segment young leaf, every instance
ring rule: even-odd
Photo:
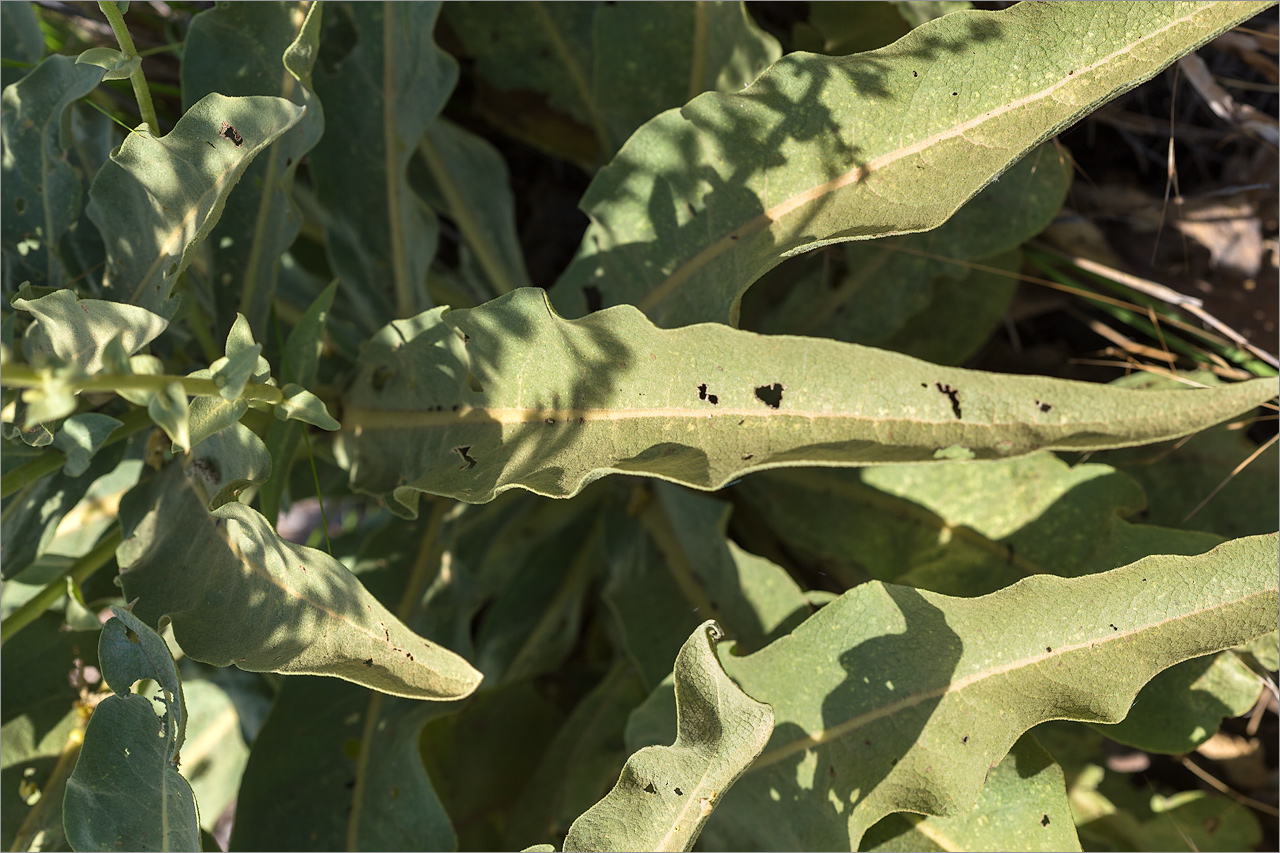
[[[246,316],[258,338],[266,340],[268,312],[276,287],[281,255],[291,246],[301,227],[302,215],[289,193],[299,164],[325,131],[324,111],[312,87],[311,74],[318,48],[323,4],[312,4],[301,19],[283,2],[216,5],[194,16],[184,45],[181,72],[184,104],[188,106],[212,91],[231,96],[278,96],[306,109],[305,115],[245,172],[245,177],[228,196],[224,214],[211,234],[208,282],[213,292],[217,328],[226,329],[238,312]],[[252,50],[246,44],[245,33],[252,33]]]
[[[88,412],[66,419],[54,438],[53,446],[66,453],[67,460],[62,469],[63,473],[71,477],[80,477],[88,468],[90,462],[102,445],[122,422],[110,416],[94,412]]]
[[[750,471],[797,465],[846,466],[956,458],[1000,459],[1043,449],[1091,449],[1134,445],[1193,432],[1253,407],[1277,394],[1274,378],[1192,392],[1137,391],[1033,376],[1010,376],[934,366],[908,357],[833,341],[759,335],[712,324],[662,331],[628,305],[571,322],[554,315],[542,290],[522,289],[478,308],[455,311],[437,309],[384,328],[366,347],[346,402],[342,440],[353,489],[390,498],[389,507],[411,515],[422,491],[480,503],[514,486],[557,498],[575,494],[587,483],[611,472],[641,474],[712,490]]]
[[[663,328],[707,321],[737,324],[740,296],[756,279],[783,259],[828,243],[928,230],[943,223],[957,208],[1035,146],[1102,104],[1152,76],[1182,55],[1267,7],[1260,4],[1020,4],[1001,12],[961,11],[920,26],[893,45],[876,51],[837,59],[798,52],[782,58],[740,94],[707,93],[648,122],[595,177],[580,205],[592,220],[575,261],[553,289],[558,309],[567,316],[581,316],[592,299],[605,306],[634,303]],[[1037,49],[1048,31],[1054,32],[1054,50]]]
[[[66,363],[73,364],[87,375],[98,373],[108,366],[107,347],[118,339],[124,355],[130,356],[159,336],[168,324],[167,320],[146,309],[118,302],[93,299],[78,299],[72,289],[63,289],[36,299],[14,299],[14,308],[30,312],[38,320],[23,335],[23,353],[30,363],[52,356]]]
[[[185,707],[176,666],[162,638],[126,609],[113,605],[114,618],[104,626],[99,643],[99,657],[104,678],[116,693],[99,704],[90,720],[76,766],[68,782],[64,806],[64,829],[74,850],[130,849],[144,851],[201,850],[196,801],[189,785],[178,771],[178,754],[185,732]],[[161,695],[152,700],[130,692],[133,683],[153,678],[161,687]]]
[[[78,64],[69,56],[51,56],[14,85],[5,88],[1,97],[0,145],[4,151],[0,163],[0,203],[4,211],[0,236],[7,262],[17,265],[22,272],[6,270],[6,278],[12,275],[14,284],[28,280],[37,286],[60,287],[65,284],[65,271],[59,257],[59,241],[80,215],[82,193],[79,178],[66,159],[60,132],[67,107],[94,89],[103,77],[103,68]],[[19,16],[14,7],[6,7],[5,32],[9,32],[10,13]]]
[[[1275,570],[1278,538],[1275,534],[1231,541],[1199,557],[1154,556],[1103,574],[1074,579],[1038,575],[980,599],[961,599],[875,582],[858,587],[820,610],[792,634],[747,657],[724,656],[727,671],[744,690],[773,704],[778,723],[769,746],[737,785],[704,835],[709,848],[819,849],[857,845],[866,829],[888,813],[902,811],[947,816],[962,814],[977,800],[986,772],[1029,727],[1053,718],[1116,723],[1125,716],[1141,686],[1162,670],[1183,660],[1223,649],[1275,628],[1278,600]],[[805,689],[797,689],[795,673],[805,673]]]
[[[742,692],[725,674],[716,656],[716,644],[723,635],[713,620],[697,628],[679,652],[674,665],[677,737],[670,747],[649,746],[630,756],[613,791],[574,822],[565,840],[564,851],[649,850],[691,850],[702,828],[723,796],[761,751],[774,727],[771,708]]]
[[[394,695],[429,700],[457,699],[472,693],[481,676],[457,655],[412,633],[370,595],[342,564],[325,553],[280,540],[264,517],[235,500],[209,514],[201,497],[193,490],[181,465],[173,464],[143,480],[120,504],[125,538],[117,553],[126,597],[139,599],[135,612],[154,625],[163,615],[171,617],[177,641],[189,657],[219,666],[234,664],[247,671],[330,675]]]
[[[439,2],[399,4],[361,3],[332,7],[332,12],[356,32],[355,46],[338,62],[316,69],[316,89],[327,106],[327,130],[310,155],[310,172],[317,200],[324,210],[328,257],[358,322],[372,330],[394,316],[409,316],[429,306],[425,276],[435,253],[438,225],[434,214],[409,187],[405,172],[421,137],[443,106],[457,80],[457,63],[434,44],[433,29],[440,6]]]
[[[104,81],[128,79],[133,72],[141,66],[141,57],[137,55],[128,56],[118,49],[103,47],[86,49],[76,57],[77,64],[87,64],[97,66],[107,70],[102,78]]]
[[[130,133],[118,151],[98,173],[92,185],[87,214],[100,231],[108,252],[107,283],[119,301],[136,305],[167,318],[172,316],[177,306],[169,299],[179,274],[191,263],[195,247],[210,233],[222,213],[226,199],[253,159],[300,119],[306,109],[278,97],[231,98],[213,92],[191,107],[165,137],[155,138],[143,128]]]

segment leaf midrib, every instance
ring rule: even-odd
[[[862,165],[858,163],[849,171],[775,204],[709,245],[679,266],[663,281],[654,287],[636,304],[644,313],[649,313],[683,283],[704,266],[747,237],[846,186],[863,181],[872,174],[948,139],[958,137],[1015,111],[1049,97],[1068,86],[1080,87],[1091,72],[1114,61],[1144,43],[1209,11],[1209,7],[1202,7],[1147,34],[1049,86],[928,136],[911,145],[886,153]]]
[[[1080,650],[1093,649],[1159,629],[1168,624],[1182,623],[1218,611],[1237,608],[1259,597],[1274,594],[1278,587],[1269,587],[1194,610],[1183,611],[1170,618],[1147,622],[1135,628],[1111,632],[1073,644],[1055,647],[1052,652],[1043,652],[973,672],[943,686],[905,696],[895,702],[875,708],[830,727],[762,753],[746,772],[750,773],[783,760],[790,756],[845,737],[865,725],[928,701],[956,694],[985,680],[1043,664]]]

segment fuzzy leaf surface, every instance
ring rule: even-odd
[[[713,620],[700,625],[681,649],[674,664],[677,737],[671,747],[649,746],[630,756],[613,791],[574,822],[565,840],[565,851],[648,850],[691,850],[704,824],[724,794],[763,748],[774,726],[772,709],[746,695],[726,676],[716,656],[715,645],[723,635]]]
[[[177,308],[169,299],[178,275],[193,261],[194,250],[215,227],[230,194],[253,159],[300,119],[306,109],[282,98],[263,96],[237,98],[211,93],[189,108],[168,135],[158,138],[141,129],[129,134],[119,149],[95,176],[86,213],[100,231],[108,252],[107,283],[116,300],[136,305],[169,318]]]
[[[795,53],[780,59],[740,94],[707,93],[646,123],[596,177],[579,204],[592,220],[575,261],[553,289],[559,311],[579,317],[596,298],[600,305],[635,304],[664,328],[706,321],[736,324],[742,292],[782,259],[829,243],[927,230],[943,223],[956,209],[1035,146],[1104,103],[1154,75],[1179,57],[1265,8],[1267,4],[1177,4],[1142,2],[1118,4],[1021,4],[999,12],[961,11],[924,24],[887,48],[844,58]]]
[[[855,588],[819,611],[792,634],[747,657],[723,656],[727,671],[746,692],[772,704],[778,721],[770,745],[735,787],[703,837],[707,849],[829,849],[857,845],[868,826],[895,811],[954,817],[974,806],[989,767],[1003,757],[1027,728],[1054,718],[1113,723],[1124,718],[1141,686],[1162,670],[1186,659],[1218,651],[1275,628],[1277,605],[1277,535],[1235,539],[1200,557],[1154,556],[1103,574],[1073,580],[1039,575],[987,596],[966,600],[874,582]]]
[[[325,553],[281,540],[261,514],[233,500],[210,514],[180,465],[172,465],[145,480],[123,500],[121,512],[126,536],[118,551],[126,597],[140,599],[135,609],[143,619],[154,624],[163,614],[171,617],[176,638],[189,657],[219,666],[234,664],[247,671],[330,675],[400,697],[442,700],[462,698],[479,683],[479,674],[457,655],[414,634],[373,598],[344,566]]]
[[[751,471],[798,465],[848,466],[958,458],[1000,459],[1043,449],[1094,449],[1134,445],[1193,432],[1253,407],[1276,394],[1276,380],[1262,379],[1194,392],[1140,392],[1042,377],[1002,375],[938,366],[874,349],[819,339],[762,336],[713,324],[673,330],[656,329],[635,307],[619,306],[573,322],[556,316],[539,289],[522,289],[474,310],[436,309],[386,327],[367,345],[345,404],[343,449],[354,489],[385,497],[398,514],[414,514],[420,491],[481,503],[514,486],[547,496],[566,497],[607,473],[641,474],[711,490]]]

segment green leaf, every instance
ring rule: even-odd
[[[184,680],[183,690],[188,710],[187,737],[182,754],[184,773],[200,806],[202,828],[212,831],[228,805],[235,799],[241,776],[249,754],[242,732],[242,726],[233,695],[209,679]]]
[[[342,425],[329,414],[323,402],[308,390],[290,382],[283,387],[283,399],[275,408],[276,417],[280,420],[298,420],[326,430],[338,430]]]
[[[888,48],[839,59],[797,52],[781,59],[740,94],[707,93],[648,122],[595,177],[580,204],[592,221],[573,264],[553,289],[559,311],[577,317],[596,304],[634,303],[664,328],[705,321],[737,324],[740,296],[756,279],[785,258],[829,243],[927,230],[943,223],[960,206],[1035,146],[1102,104],[1154,75],[1180,56],[1267,7],[1265,3],[1249,5],[1133,3],[1093,6],[1069,4],[1021,4],[999,12],[961,11],[922,25]],[[1032,50],[1050,29],[1055,33],[1053,51]]]
[[[418,753],[422,727],[429,719],[457,712],[457,703],[430,703],[382,695],[340,681],[302,676],[286,679],[256,740],[239,793],[231,846],[237,850],[342,849],[371,850],[458,849],[453,827]],[[425,521],[417,526],[384,526],[371,536],[362,531],[352,537],[361,543],[352,571],[385,607],[411,611],[405,621],[414,630],[435,641],[455,644],[459,631],[467,632],[473,611],[460,573],[438,572],[424,592],[409,579],[434,565],[418,566],[420,545],[432,526]],[[342,550],[343,539],[334,539],[335,549]]]
[[[645,699],[644,683],[632,665],[620,661],[575,707],[553,738],[536,770],[529,776],[516,802],[511,808],[504,847],[515,850],[530,838],[551,833],[559,843],[578,816],[609,792],[628,756],[623,737],[628,714]]]
[[[729,515],[727,503],[660,482],[648,494],[641,492],[624,513],[621,505],[605,515],[603,549],[609,572],[603,595],[618,623],[624,646],[650,687],[659,683],[669,672],[686,635],[708,618],[715,619],[738,649],[755,650],[788,631],[810,614],[801,590],[782,569],[764,559],[744,554],[727,542],[724,533]]]
[[[281,370],[284,380],[305,387],[315,382],[326,326],[337,287],[335,280],[318,295],[290,333],[286,343]],[[300,421],[273,421],[266,438],[266,444],[271,457],[273,475],[262,487],[259,493],[259,502],[264,515],[269,519],[277,519],[280,513],[285,489],[302,434]]]
[[[343,451],[355,490],[390,498],[389,507],[411,515],[422,491],[480,503],[514,486],[561,498],[610,472],[644,474],[704,489],[716,489],[745,473],[772,467],[804,465],[848,466],[940,459],[965,449],[980,459],[1000,459],[1043,449],[1085,449],[1134,445],[1192,432],[1253,407],[1276,394],[1277,381],[1263,379],[1195,392],[1139,392],[1041,377],[1000,375],[940,367],[890,353],[832,341],[762,336],[717,325],[658,330],[638,310],[624,305],[572,322],[554,315],[542,290],[522,289],[474,310],[436,310],[384,327],[363,351],[344,412]]]
[[[162,390],[152,394],[148,403],[148,412],[153,421],[164,430],[173,443],[176,449],[187,450],[193,446],[189,423],[189,407],[187,397],[180,382],[175,381],[170,383]]]
[[[787,637],[748,657],[723,656],[726,669],[743,690],[772,704],[778,721],[770,745],[736,786],[703,837],[709,850],[751,845],[771,849],[820,849],[856,845],[866,829],[888,813],[903,811],[953,817],[973,807],[987,772],[1031,726],[1053,718],[1115,723],[1124,717],[1141,686],[1162,670],[1185,659],[1217,651],[1275,628],[1278,599],[1274,568],[1278,538],[1274,535],[1234,540],[1198,557],[1155,556],[1107,573],[1071,580],[1041,574],[982,598],[962,599],[874,582],[856,588],[826,606]],[[796,673],[805,673],[805,689],[797,690]]]
[[[1244,715],[1255,705],[1264,687],[1257,675],[1230,651],[1216,655],[1189,660],[1168,669],[1158,675],[1143,688],[1126,718],[1119,723],[1096,726],[1101,733],[1111,739],[1151,753],[1178,754],[1190,753],[1216,733],[1224,719]]]
[[[483,139],[444,119],[430,124],[418,146],[429,171],[429,181],[421,194],[440,214],[452,220],[461,232],[461,270],[482,297],[481,301],[531,284],[525,265],[515,224],[515,203],[505,162],[499,152]]]
[[[6,87],[0,100],[0,146],[4,150],[0,163],[0,204],[4,212],[0,238],[7,260],[21,268],[14,281],[28,280],[38,286],[62,287],[66,282],[65,270],[58,256],[60,240],[79,217],[82,197],[79,178],[66,159],[64,150],[71,140],[61,138],[62,121],[68,106],[94,89],[102,77],[103,69],[78,64],[69,56],[51,56],[15,84]],[[9,33],[9,6],[6,10],[5,33]]]
[[[50,849],[66,848],[62,825],[62,805],[65,783],[73,767],[85,719],[76,705],[82,687],[94,688],[99,680],[97,650],[98,632],[66,631],[60,614],[47,612],[4,644],[1,654],[5,688],[0,703],[0,756],[0,841],[6,849],[29,849],[43,831],[42,841]],[[6,584],[5,597],[12,596],[12,587]]]
[[[178,754],[185,731],[185,707],[176,668],[163,639],[123,607],[111,607],[115,617],[104,626],[99,644],[99,654],[104,678],[116,693],[99,703],[90,720],[77,764],[68,782],[64,808],[65,831],[72,848],[78,850],[128,849],[149,851],[201,849],[196,801],[189,785],[177,769]],[[162,687],[162,698],[151,700],[130,692],[131,685],[142,679],[155,679]]]
[[[575,821],[566,837],[564,850],[690,850],[710,815],[730,788],[762,750],[772,730],[774,716],[770,708],[741,691],[725,674],[716,657],[716,645],[723,635],[713,620],[700,625],[681,649],[674,664],[677,737],[670,747],[649,746],[630,756],[617,783],[609,794]]]
[[[756,26],[741,3],[560,4],[562,3],[506,3],[494,8],[452,3],[446,7],[446,18],[477,62],[480,75],[499,89],[531,89],[548,96],[551,106],[566,112],[595,131],[603,157],[611,156],[636,129],[657,114],[707,90],[733,92],[743,88],[782,53],[776,40]]]
[[[972,4],[966,0],[912,0],[908,2],[901,0],[893,0],[892,4],[907,23],[914,28],[953,12],[968,10],[972,8]]]
[[[13,497],[5,507],[2,526],[3,542],[0,569],[4,578],[13,577],[26,568],[49,547],[61,522],[78,503],[95,481],[115,469],[120,462],[126,446],[122,442],[101,453],[94,455],[83,472],[74,478],[61,470],[32,484],[28,490]]]
[[[238,312],[245,315],[258,338],[266,339],[268,313],[278,280],[280,257],[299,234],[302,216],[290,193],[298,165],[325,132],[324,112],[312,87],[311,74],[318,47],[323,4],[312,5],[301,20],[283,3],[222,4],[195,15],[183,47],[181,74],[185,106],[212,92],[233,96],[277,96],[306,109],[305,115],[244,172],[245,177],[227,197],[225,213],[211,233],[208,277],[217,328],[226,328]]]
[[[245,386],[258,372],[259,363],[262,346],[254,341],[248,321],[243,314],[237,314],[226,344],[226,355],[209,366],[210,378],[219,385],[219,394],[226,401],[233,402],[241,396]]]
[[[327,131],[310,155],[310,173],[318,202],[324,208],[328,258],[359,323],[371,331],[394,316],[408,316],[429,307],[425,278],[435,252],[438,224],[434,213],[414,194],[406,179],[407,166],[423,135],[452,91],[458,75],[456,62],[436,46],[432,34],[440,3],[425,2],[408,4],[357,3],[332,6],[330,13],[355,30],[356,45],[337,63],[316,70],[316,88],[327,107]]]
[[[141,66],[141,57],[137,55],[129,56],[119,50],[105,47],[98,47],[85,50],[76,57],[76,63],[92,65],[106,69],[107,73],[102,76],[103,81],[128,79],[133,72]]]
[[[36,299],[14,299],[14,308],[30,312],[37,320],[23,335],[23,350],[28,362],[55,357],[63,362],[76,365],[83,373],[91,375],[108,368],[106,349],[117,339],[125,356],[131,356],[161,334],[168,324],[167,320],[146,309],[117,302],[93,299],[78,299],[71,289],[63,289]]]
[[[1133,523],[1127,520],[1144,511],[1146,498],[1135,482],[1107,466],[1090,463],[1070,466],[1047,452],[979,465],[910,465],[875,467],[854,471],[786,470],[753,475],[734,488],[735,495],[758,517],[764,518],[793,555],[834,575],[846,587],[874,578],[954,595],[971,596],[993,592],[1029,575],[1045,573],[1072,578],[1116,567],[1153,554],[1200,554],[1220,543],[1218,536]]]
[[[1274,672],[1280,668],[1280,635],[1276,630],[1260,637],[1244,646],[1244,650],[1254,658],[1260,666],[1270,672]]]
[[[45,48],[44,37],[35,13],[35,4],[28,2],[0,4],[0,54],[7,60],[15,60],[33,67],[43,58]],[[29,73],[29,68],[17,67],[6,63],[0,71],[0,87],[7,87]]]
[[[188,465],[188,478],[194,488],[206,495],[206,505],[211,511],[238,499],[240,494],[252,485],[264,482],[271,474],[271,460],[265,445],[251,430],[239,423],[234,423],[210,436],[193,448]]]
[[[966,813],[950,818],[901,814],[890,815],[868,830],[859,849],[867,851],[906,851],[990,850],[1053,851],[1080,850],[1061,768],[1031,734],[1025,734],[990,772],[974,807]]]
[[[758,331],[826,337],[883,347],[915,317],[926,311],[939,284],[950,281],[965,283],[972,275],[965,263],[980,257],[1012,250],[1045,228],[1061,208],[1069,185],[1070,165],[1054,144],[1043,144],[963,206],[941,226],[924,233],[848,243],[843,247],[846,273],[840,276],[814,276],[792,282],[777,304],[759,321]],[[1000,320],[1004,308],[997,299],[986,310]],[[985,339],[995,324],[989,323],[979,329]],[[963,325],[964,318],[951,315],[949,325]],[[1011,297],[1015,280],[1007,279],[1004,288]]]
[[[143,129],[133,131],[93,180],[87,214],[100,231],[108,253],[106,281],[121,300],[171,318],[177,306],[169,299],[178,276],[192,263],[195,248],[207,237],[222,214],[226,199],[252,160],[301,118],[306,109],[278,97],[231,98],[212,92],[186,111],[169,134],[158,139]]]
[[[66,454],[67,460],[63,465],[62,472],[69,477],[78,477],[86,472],[92,459],[106,440],[122,422],[110,416],[98,413],[90,412],[73,416],[65,420],[54,438],[53,445]]]
[[[210,515],[180,465],[172,464],[145,479],[120,504],[125,538],[118,551],[126,598],[138,598],[138,616],[154,625],[163,615],[172,619],[175,638],[189,657],[219,666],[234,664],[246,671],[330,675],[394,695],[420,699],[445,700],[466,697],[479,683],[479,674],[457,655],[414,634],[373,598],[343,565],[327,554],[280,540],[263,517],[235,500]]]

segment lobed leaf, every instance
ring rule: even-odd
[[[858,844],[867,828],[892,811],[955,817],[973,807],[987,772],[1028,728],[1052,718],[1115,723],[1124,718],[1140,688],[1160,671],[1186,659],[1224,649],[1275,628],[1278,599],[1274,568],[1279,539],[1273,535],[1234,540],[1198,557],[1154,556],[1103,574],[1073,580],[1038,575],[980,599],[961,599],[875,582],[860,586],[827,605],[787,637],[748,657],[724,656],[726,669],[743,690],[772,704],[778,721],[770,744],[736,786],[703,836],[707,848],[826,849]]]
[[[677,738],[670,747],[649,746],[630,756],[613,791],[574,822],[565,840],[564,851],[649,850],[691,850],[704,824],[729,788],[761,751],[773,727],[773,714],[768,706],[752,699],[729,680],[716,657],[715,646],[723,634],[712,620],[699,627],[680,650],[674,665]]]
[[[594,307],[634,303],[663,328],[707,321],[737,325],[741,293],[782,259],[829,243],[922,231],[938,226],[970,198],[1035,146],[1107,101],[1146,80],[1187,52],[1267,7],[1267,3],[1134,4],[1026,3],[999,12],[961,11],[922,25],[888,48],[838,59],[797,52],[782,58],[740,94],[706,93],[649,121],[596,176],[580,204],[592,221],[575,260],[554,288],[556,307],[567,316],[579,316]],[[1044,50],[1045,32],[1053,32],[1053,50]]]
[[[437,309],[385,327],[366,347],[346,401],[341,448],[355,490],[390,498],[389,507],[401,514],[413,514],[420,491],[481,503],[514,486],[549,496],[566,497],[607,473],[641,474],[711,490],[751,471],[798,465],[849,466],[942,459],[1000,459],[1044,449],[1093,449],[1134,445],[1193,432],[1259,404],[1276,394],[1277,381],[1261,379],[1194,393],[1138,391],[1040,377],[1010,376],[940,367],[892,353],[818,339],[761,336],[712,324],[676,330],[658,330],[633,307],[622,306],[573,322],[555,316],[541,291],[522,289],[474,310]]]
[[[227,197],[225,212],[210,236],[210,267],[204,274],[211,292],[217,329],[227,328],[238,312],[246,316],[258,339],[266,339],[268,313],[279,273],[280,259],[301,230],[302,215],[289,193],[298,166],[326,130],[324,112],[312,86],[311,75],[320,40],[322,4],[313,4],[302,17],[280,2],[217,5],[194,16],[184,44],[181,70],[184,105],[189,106],[212,91],[229,96],[276,96],[305,108],[305,114],[244,172],[245,177]]]
[[[169,319],[177,308],[170,297],[178,277],[192,261],[195,249],[213,229],[231,192],[254,158],[301,119],[306,109],[281,98],[260,96],[237,98],[211,93],[189,108],[167,136],[156,138],[143,129],[133,131],[94,179],[86,212],[101,233],[108,255],[106,282],[116,300],[138,306]]]
[[[480,675],[457,655],[414,634],[377,602],[345,567],[325,553],[282,541],[262,515],[235,501],[228,502],[210,515],[180,465],[172,465],[144,479],[121,503],[125,540],[117,551],[126,597],[139,599],[135,609],[141,618],[154,624],[163,616],[172,620],[175,637],[189,657],[219,666],[234,664],[247,671],[330,675],[397,696],[436,700],[463,698],[475,689]]]
[[[104,624],[98,645],[103,677],[116,693],[97,706],[85,732],[83,745],[68,784],[63,808],[66,837],[74,850],[132,849],[142,851],[201,850],[197,805],[189,784],[178,771],[178,756],[186,728],[186,711],[176,667],[163,638],[124,608],[112,606],[113,619]],[[153,679],[161,686],[161,695],[153,700],[130,692],[135,681]]]

